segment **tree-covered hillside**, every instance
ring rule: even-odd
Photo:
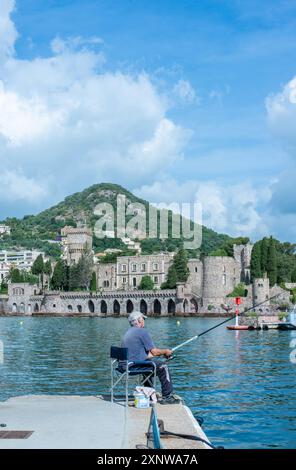
[[[119,185],[104,183],[92,186],[67,197],[60,203],[36,215],[27,215],[21,219],[13,218],[8,218],[2,222],[11,227],[11,236],[4,235],[0,240],[0,249],[23,248],[44,250],[46,254],[57,258],[60,253],[60,247],[58,243],[53,243],[59,239],[61,228],[67,225],[77,226],[79,224],[85,224],[93,229],[98,217],[93,213],[96,205],[103,202],[111,204],[114,209],[116,223],[117,196],[120,194],[126,196],[126,205],[133,203],[140,203],[144,205],[148,216],[148,202],[137,197]],[[182,246],[184,240],[172,238],[170,231],[168,238],[163,240],[159,238],[151,239],[147,238],[141,241],[142,253],[150,253],[164,251],[173,251]],[[207,254],[218,249],[232,238],[224,234],[220,234],[203,226],[202,231],[203,236],[202,240],[201,253]],[[120,248],[126,251],[126,247],[120,239],[112,238],[99,239],[94,236],[94,251],[101,251],[107,248]],[[171,225],[172,213],[169,211],[169,228]],[[195,256],[198,252],[192,251],[188,256]]]

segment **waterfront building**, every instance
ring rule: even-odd
[[[98,288],[101,288],[105,290],[134,290],[138,289],[142,279],[145,276],[149,276],[152,278],[155,288],[159,289],[164,281],[165,282],[169,267],[173,259],[174,253],[161,253],[159,254],[127,256],[117,256],[117,263],[99,263],[96,267],[98,284]]]

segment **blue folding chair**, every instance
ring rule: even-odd
[[[135,376],[139,376],[145,374],[143,381],[144,382],[152,377],[153,377],[153,387],[156,388],[156,366],[154,362],[149,360],[141,361],[128,361],[128,348],[112,346],[110,351],[111,365],[111,402],[115,401],[114,400],[114,390],[117,385],[125,378],[125,388],[126,408],[128,405],[128,395],[129,377]],[[116,375],[116,381],[114,379]]]

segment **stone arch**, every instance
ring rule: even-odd
[[[79,313],[82,313],[82,306],[81,305],[77,305],[77,309]]]
[[[68,312],[72,312],[73,310],[73,309],[72,305],[69,304],[67,308],[68,310]]]
[[[113,305],[113,313],[117,315],[121,314],[120,313],[120,305],[118,301],[119,300],[114,300]]]
[[[94,304],[92,300],[89,300],[88,303],[88,308],[90,313],[94,313],[95,308]]]
[[[32,312],[32,308],[31,304],[28,304],[28,311],[27,309],[28,314],[31,314]]]
[[[167,309],[168,314],[170,314],[175,315],[176,311],[176,307],[175,303],[173,299],[169,299],[168,304],[168,311]]]
[[[102,300],[100,306],[100,311],[101,313],[106,315],[107,313],[107,304],[105,300]]]
[[[161,304],[159,300],[157,299],[155,299],[153,305],[153,312],[158,315],[162,314],[161,313]]]
[[[183,312],[186,313],[188,312],[188,301],[186,298],[183,303]]]
[[[25,305],[22,301],[20,305],[20,311],[19,309],[20,313],[24,314],[25,312]]]
[[[133,302],[129,299],[128,298],[126,305],[126,312],[129,314],[133,312],[134,308]]]
[[[18,310],[17,304],[15,303],[13,303],[12,310],[13,313],[16,313]]]
[[[38,303],[35,303],[34,310],[35,313],[38,313],[39,311],[39,307]]]
[[[190,301],[190,307],[191,313],[198,313],[198,304],[196,300],[197,299],[192,298]]]
[[[140,303],[140,312],[144,314],[147,314],[148,309],[146,301],[143,298]]]

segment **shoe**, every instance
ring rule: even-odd
[[[171,404],[176,404],[180,403],[180,399],[178,398],[176,398],[172,395],[168,395],[170,396],[164,397],[159,401],[159,403],[164,405]]]

